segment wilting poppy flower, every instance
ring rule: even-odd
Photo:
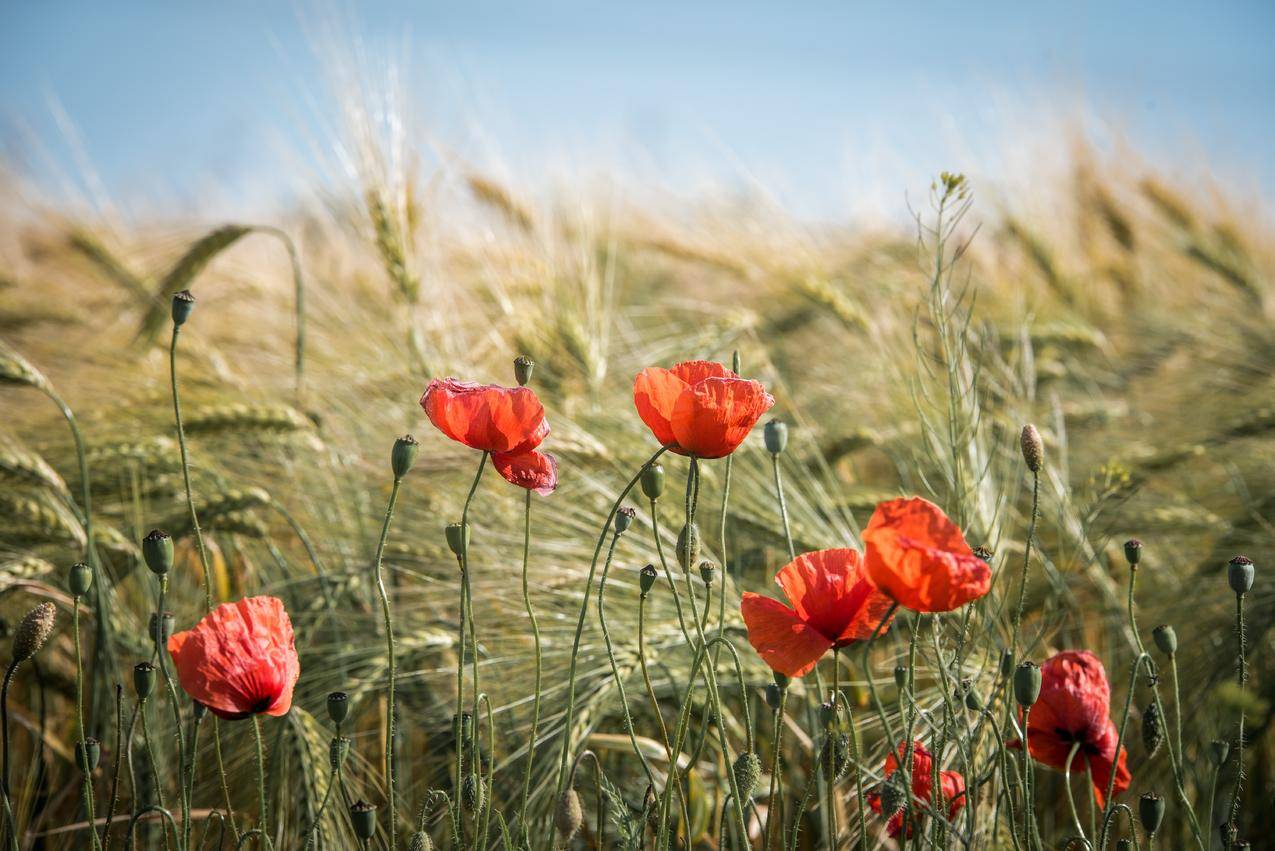
[[[676,453],[712,459],[729,455],[739,446],[762,415],[773,406],[774,400],[759,382],[743,379],[719,363],[705,361],[686,361],[668,369],[649,367],[637,374],[634,386],[634,401],[639,415],[660,443]]]
[[[903,606],[918,612],[944,612],[953,610],[986,594],[991,587],[990,567],[971,550],[958,527],[934,504],[924,499],[915,497],[884,502],[878,505],[862,535],[865,549],[864,566],[867,576],[883,592]]]
[[[922,802],[933,811],[933,756],[920,741],[913,741],[911,785],[914,800]],[[953,820],[966,803],[964,778],[958,771],[943,770],[939,772],[942,801],[947,804],[947,820]],[[883,773],[887,779],[897,771],[906,755],[906,744],[900,743],[896,753],[888,754],[884,762]],[[891,837],[898,837],[904,828],[904,810],[901,803],[900,807],[890,814],[887,830]],[[867,795],[867,801],[874,812],[882,813],[883,808],[880,791],[873,791]],[[906,835],[910,836],[924,814],[913,809],[913,816]]]
[[[431,380],[419,402],[433,424],[447,436],[471,448],[492,453],[521,453],[536,448],[549,433],[543,407],[533,390],[524,387],[508,388],[496,385],[482,385],[449,378]]]
[[[271,596],[258,596],[216,606],[191,630],[175,633],[169,638],[167,646],[175,664],[178,679],[184,691],[221,718],[235,720],[258,714],[281,716],[290,710],[293,692],[300,670],[291,623],[282,601]]]
[[[1042,685],[1039,697],[1028,714],[1028,739],[1032,759],[1062,771],[1066,770],[1068,756],[1074,744],[1080,743],[1072,767],[1073,772],[1091,771],[1097,804],[1104,807],[1106,788],[1115,770],[1114,794],[1118,794],[1130,787],[1131,775],[1126,766],[1127,752],[1123,747],[1116,753],[1118,730],[1109,716],[1110,686],[1101,661],[1089,651],[1063,651],[1048,659],[1041,667]],[[1021,740],[1009,742],[1010,747],[1021,748]]]
[[[553,492],[557,485],[557,461],[553,455],[533,450],[520,453],[499,453],[492,456],[493,464],[502,477],[512,484],[534,492],[543,496]]]
[[[742,595],[741,611],[747,627],[749,641],[765,662],[774,670],[791,677],[799,677],[811,670],[827,650],[869,638],[890,607],[891,601],[875,589],[862,573],[860,553],[851,549],[830,549],[802,554],[779,571],[776,581],[792,605],[792,609],[772,598],[748,592]]]

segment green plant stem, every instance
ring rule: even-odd
[[[642,465],[616,498],[598,537],[583,591],[580,610],[574,635],[569,665],[566,704],[558,779],[555,798],[560,797],[565,789],[575,710],[575,692],[579,647],[589,604],[590,593],[600,554],[608,532],[624,499],[640,479],[643,473],[668,449],[662,446]]]
[[[190,805],[185,789],[186,766],[185,761],[183,727],[177,692],[167,666],[167,650],[163,637],[163,617],[167,583],[167,576],[161,576],[159,580],[154,641],[154,652],[158,660],[162,676],[165,682],[173,712],[179,764],[179,776],[178,790],[182,810],[183,824],[190,823]]]
[[[384,581],[383,570],[383,556],[395,505],[401,485],[401,478],[396,476],[393,482],[376,551],[374,565],[374,577],[381,603],[387,650],[388,670],[387,699],[387,720],[385,736],[385,777],[388,790],[387,810],[389,843],[391,848],[396,848],[396,790],[397,768],[395,763],[396,713],[395,692],[396,666],[395,643],[391,605]]]
[[[680,776],[676,769],[675,755],[670,742],[666,725],[648,669],[645,648],[645,612],[647,594],[641,594],[639,598],[637,631],[638,635],[638,658],[645,689],[658,725],[670,768],[666,782],[676,782],[674,791],[678,798],[686,824],[691,823],[686,795],[680,784]]]
[[[1033,761],[1030,755],[1029,740],[1029,718],[1030,706],[1024,706],[1023,711],[1021,737],[1022,741],[1024,812],[1023,822],[1024,840],[1029,848],[1037,845],[1035,838],[1037,831],[1035,823],[1034,805],[1032,795],[1032,769]]]
[[[129,822],[126,837],[126,848],[132,848],[136,827],[142,816],[151,813],[157,813],[167,821],[163,826],[165,838],[170,827],[175,836],[178,832],[173,816],[163,805],[149,805],[140,809],[132,815]]]
[[[258,827],[264,845],[268,848],[272,848],[272,842],[269,835],[269,825],[265,783],[265,759],[259,714],[253,714],[252,721],[256,751],[259,814]]]
[[[824,788],[828,837],[828,841],[833,848],[838,847],[839,831],[835,804],[836,762],[834,735],[836,728],[835,716],[839,705],[838,701],[840,673],[839,656],[839,648],[834,648],[833,681],[830,701],[832,708],[832,718],[825,730],[826,765],[827,777]]]
[[[794,815],[791,837],[788,847],[789,851],[797,851],[797,845],[803,816],[812,798],[816,785],[813,781],[814,777],[808,777],[804,786],[804,790],[797,810]],[[817,772],[817,766],[812,766],[812,774]]]
[[[878,692],[871,671],[870,651],[875,640],[890,621],[900,606],[897,602],[893,602],[863,646],[863,665],[871,697],[884,731],[889,742],[893,744],[898,741]]]
[[[519,821],[522,827],[524,841],[530,846],[530,836],[526,815],[530,791],[532,769],[535,753],[541,704],[542,652],[539,625],[531,600],[529,578],[529,557],[530,553],[532,492],[528,489],[525,494],[522,581],[523,599],[533,634],[535,661],[533,706],[522,791],[519,809]],[[641,648],[641,616],[639,612],[639,648]],[[643,673],[646,677],[645,663],[643,659]],[[667,748],[667,734],[664,741]]]
[[[199,737],[201,726],[201,719],[197,717],[192,717],[189,735],[190,742],[187,752],[187,777],[185,781],[186,796],[185,800],[188,807],[193,807],[193,792],[196,774]],[[189,851],[193,822],[193,818],[188,818],[183,826],[183,846]]]
[[[81,748],[86,750],[87,744],[85,732],[83,702],[83,666],[79,620],[80,596],[75,595],[72,602],[72,627],[75,657],[76,721],[78,738]],[[92,773],[87,766],[76,766],[81,769],[84,804],[93,848],[100,848],[101,844],[97,834],[94,807],[94,797]]]
[[[1213,821],[1215,802],[1218,784],[1221,771],[1221,765],[1215,765],[1212,772],[1206,812],[1206,825],[1208,826],[1210,839],[1209,847],[1211,850],[1212,844],[1212,838],[1217,827]]]
[[[771,453],[771,463],[776,494],[782,522],[784,534],[790,561],[796,558],[795,548],[791,530],[785,495],[782,480],[778,454]]]
[[[457,752],[455,786],[456,799],[454,803],[456,826],[462,825],[461,792],[463,784],[464,756],[464,745],[461,728],[464,711],[464,690],[463,683],[467,628],[471,636],[475,632],[468,623],[471,590],[468,560],[468,544],[469,534],[468,515],[475,494],[490,454],[484,451],[469,490],[462,510],[461,529],[461,552],[458,556],[461,578],[457,668],[457,707],[453,725]],[[471,649],[475,657],[473,667],[474,711],[471,715],[473,723],[477,724],[477,699],[479,688],[478,680],[477,649],[476,645]]]
[[[18,828],[11,804],[10,795],[9,727],[7,710],[9,689],[19,662],[13,659],[7,667],[0,690],[0,735],[3,739],[3,772],[0,785],[0,791],[3,795],[11,851],[16,851]]]
[[[1244,771],[1245,719],[1244,692],[1247,686],[1246,640],[1244,612],[1244,594],[1236,594],[1237,677],[1240,692],[1236,746],[1236,770],[1229,810],[1228,822],[1232,831],[1237,830]]]
[[[1072,762],[1079,749],[1081,742],[1077,740],[1072,746],[1066,759],[1064,771],[1064,786],[1073,823],[1078,835],[1087,841],[1086,834],[1080,821],[1071,784],[1071,768]]]
[[[161,776],[159,770],[145,707],[147,700],[143,699],[138,706],[141,714],[143,741],[147,754],[153,780],[156,798],[159,808],[166,810]],[[168,831],[167,826],[163,826],[165,849],[169,848]],[[174,824],[173,833],[175,839],[180,836]],[[131,825],[129,842],[131,846]],[[134,813],[134,822],[138,816]],[[136,809],[136,800],[133,805]]]
[[[1138,669],[1145,659],[1149,660],[1145,653],[1140,653],[1135,659],[1131,669],[1126,698],[1118,730],[1117,742],[1115,751],[1117,758],[1123,745],[1135,689]],[[1117,806],[1113,800],[1113,793],[1116,773],[1113,769],[1110,775],[1103,799],[1105,803],[1102,822],[1103,826],[1098,838],[1098,849],[1104,849],[1106,845],[1107,831],[1110,821],[1110,815]]]
[[[103,847],[108,851],[112,843],[111,828],[119,800],[118,793],[124,754],[127,747],[123,721],[123,686],[116,684],[115,752],[113,761],[112,778],[108,809],[105,814],[105,824],[103,830]],[[129,727],[128,738],[131,742],[132,723],[137,719],[135,709]]]
[[[774,820],[774,815],[778,808],[776,797],[776,787],[781,764],[782,741],[787,695],[787,689],[783,687],[780,691],[780,702],[773,715],[774,736],[771,759],[769,790],[767,800],[767,814],[763,831],[764,847],[765,851],[769,851],[772,843],[771,825]],[[777,823],[782,824],[782,813]]]

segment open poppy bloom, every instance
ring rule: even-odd
[[[482,385],[449,378],[431,380],[419,402],[433,424],[448,437],[474,449],[494,453],[522,453],[537,447],[549,433],[543,407],[534,391],[524,387],[508,388],[496,385]]]
[[[256,596],[217,606],[191,630],[175,633],[169,638],[167,646],[175,664],[178,679],[184,691],[221,718],[235,720],[258,714],[281,716],[290,711],[293,690],[300,673],[292,626],[281,600],[270,596]]]
[[[934,810],[933,791],[933,756],[920,741],[913,741],[911,787],[913,798]],[[944,770],[939,772],[941,800],[948,806],[946,816],[949,821],[953,820],[966,803],[964,776],[955,771]],[[906,753],[906,744],[900,743],[896,753],[888,754],[884,762],[883,773],[887,779],[897,771]],[[887,829],[890,837],[897,837],[903,832],[905,809],[901,806],[890,815]],[[884,813],[880,792],[875,790],[865,796],[873,812]],[[910,836],[924,814],[915,809],[907,827],[907,835]]]
[[[634,385],[634,401],[639,415],[660,443],[675,453],[709,459],[720,458],[730,454],[740,445],[761,416],[773,406],[774,400],[759,382],[742,378],[719,363],[704,361],[686,361],[668,369],[649,367],[638,373]]]
[[[991,586],[991,572],[987,563],[973,553],[958,527],[934,504],[921,497],[883,502],[878,505],[862,535],[865,549],[864,560],[866,574],[879,589],[901,605],[914,611],[930,613],[951,611],[986,594]]]
[[[1063,651],[1048,659],[1041,667],[1042,686],[1038,700],[1029,710],[1027,731],[1032,759],[1064,772],[1073,744],[1080,743],[1071,768],[1075,772],[1091,771],[1096,800],[1100,807],[1105,806],[1105,792],[1114,770],[1115,774],[1113,793],[1118,794],[1130,787],[1131,775],[1126,766],[1127,752],[1123,747],[1116,753],[1118,730],[1109,716],[1110,686],[1101,661],[1090,651]],[[1016,739],[1008,743],[1010,747],[1021,748],[1021,741]]]
[[[776,581],[792,605],[792,609],[773,598],[749,592],[742,594],[741,609],[751,645],[772,669],[791,677],[799,677],[809,672],[829,649],[842,647],[870,637],[892,603],[868,581],[862,571],[860,553],[851,549],[828,549],[800,555],[778,572]]]
[[[533,450],[520,453],[499,453],[492,456],[493,465],[503,478],[510,483],[544,496],[553,492],[557,485],[557,460],[553,455]]]

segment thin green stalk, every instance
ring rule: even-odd
[[[263,842],[268,849],[272,847],[268,826],[268,813],[265,786],[265,759],[259,714],[253,714],[252,719],[256,751],[259,813],[258,826]]]
[[[1216,827],[1213,821],[1215,801],[1217,794],[1218,783],[1221,771],[1221,764],[1215,764],[1211,777],[1209,796],[1207,800],[1206,819],[1206,823],[1208,826],[1210,839],[1209,847],[1211,850],[1213,833]]]
[[[792,536],[786,501],[779,464],[779,455],[771,452],[772,471],[781,518],[790,561],[796,558],[795,548]]]
[[[112,843],[111,828],[119,799],[118,793],[124,754],[127,747],[123,721],[123,687],[117,683],[115,687],[116,693],[115,749],[113,765],[111,789],[108,808],[105,815],[106,820],[103,830],[103,844],[105,851],[109,851]],[[127,737],[131,741],[132,724],[136,722],[136,708],[134,710]]]
[[[529,573],[532,492],[528,489],[525,494],[522,584],[523,597],[533,634],[535,661],[533,711],[528,743],[522,793],[519,809],[519,821],[522,826],[524,843],[530,843],[529,829],[526,816],[530,790],[532,768],[534,760],[541,703],[542,656],[540,631],[530,596]],[[639,648],[641,648],[641,615],[639,609]],[[646,677],[645,663],[643,660],[643,673]],[[667,734],[664,741],[667,748]]]
[[[155,794],[158,807],[166,811],[161,774],[158,767],[158,763],[149,727],[148,716],[145,710],[147,699],[142,699],[139,705],[141,717],[144,746],[147,754],[153,780]],[[165,824],[163,830],[165,850],[169,848],[168,829]],[[173,829],[174,839],[180,835],[174,824]],[[131,834],[132,828],[130,824],[129,843],[131,847]],[[135,813],[133,819],[134,824],[139,813]],[[134,800],[135,809],[138,802]]]
[[[1022,740],[1024,809],[1023,826],[1025,843],[1031,848],[1037,844],[1035,838],[1037,834],[1032,793],[1033,781],[1032,769],[1033,761],[1030,755],[1029,740],[1029,718],[1030,706],[1023,706],[1023,714],[1021,736]]]
[[[1031,555],[1032,543],[1035,538],[1039,512],[1039,472],[1032,472],[1032,506],[1027,538],[1025,542],[1024,557],[1020,573],[1017,599],[1012,620],[1011,653],[1016,665],[1020,630],[1025,601],[1025,593]]]
[[[904,740],[905,752],[899,768],[904,774],[904,788],[908,790],[904,812],[905,824],[912,824],[914,803],[912,794],[913,784],[914,730],[917,717],[917,705],[915,695],[915,676],[917,640],[920,629],[921,613],[915,613],[910,631],[906,682],[904,691],[907,719]]]
[[[76,687],[76,719],[78,739],[83,750],[87,745],[85,732],[83,703],[83,671],[81,641],[79,623],[80,595],[75,595],[72,602],[72,627],[74,643]],[[96,829],[95,823],[93,781],[91,771],[85,766],[78,766],[82,771],[82,791],[89,829],[92,837],[92,848],[100,848],[101,844]]]
[[[835,717],[839,704],[838,700],[840,679],[839,648],[834,648],[833,681],[830,701],[832,708],[832,718],[825,730],[825,747],[827,751],[826,765],[827,775],[824,789],[829,842],[833,848],[838,847],[839,831],[835,803],[836,768],[835,749],[833,737],[836,727]]]
[[[7,707],[9,689],[15,672],[19,663],[15,658],[7,667],[0,690],[0,735],[3,739],[3,772],[0,785],[0,792],[2,792],[7,822],[7,831],[11,851],[18,851],[17,836],[18,828],[11,805],[10,794],[9,724]]]
[[[771,825],[778,807],[776,799],[776,786],[780,770],[783,732],[787,694],[787,688],[781,688],[779,704],[773,715],[774,739],[772,749],[769,790],[767,800],[767,813],[763,833],[765,851],[769,851],[772,843]],[[782,814],[778,822],[782,825]]]
[[[190,742],[187,752],[187,777],[185,781],[185,799],[188,807],[193,807],[193,792],[196,774],[199,737],[201,726],[201,718],[195,715],[191,721],[189,736]],[[193,823],[193,819],[188,819],[183,826],[184,837],[183,846],[189,851]]]
[[[1074,798],[1071,782],[1071,764],[1081,745],[1081,741],[1076,741],[1072,746],[1066,759],[1064,773],[1064,786],[1074,826],[1079,836],[1087,841],[1087,837],[1080,820]]]
[[[685,822],[689,825],[690,817],[685,793],[681,787],[680,776],[677,771],[675,757],[669,737],[667,728],[649,672],[645,650],[645,612],[646,594],[641,594],[639,598],[637,630],[638,636],[638,658],[646,692],[658,725],[670,768],[666,782],[675,782],[675,792],[679,800]]]
[[[873,643],[897,611],[900,605],[893,601],[890,607],[874,629],[874,631],[864,643],[863,652],[863,665],[871,697],[884,731],[889,742],[894,743],[898,741],[877,690],[871,671],[870,652]]]
[[[381,603],[387,650],[388,668],[387,720],[385,736],[385,775],[388,792],[387,811],[390,848],[396,848],[396,790],[397,768],[395,761],[396,715],[395,690],[396,668],[395,644],[391,606],[383,575],[383,556],[395,505],[402,481],[397,475],[394,479],[376,551],[374,565],[374,577]]]
[[[1149,657],[1144,653],[1140,653],[1135,659],[1131,669],[1125,704],[1118,729],[1118,734],[1115,752],[1118,758],[1125,736],[1135,689],[1138,669],[1145,659],[1149,662]],[[1109,777],[1104,797],[1105,804],[1102,818],[1103,827],[1098,839],[1098,849],[1105,848],[1107,838],[1107,829],[1110,822],[1110,816],[1116,806],[1113,800],[1113,793],[1116,773],[1113,769]]]
[[[810,803],[816,784],[812,782],[813,777],[807,777],[802,797],[794,816],[791,838],[788,847],[790,851],[796,851],[798,839],[802,821],[802,817]],[[812,766],[812,774],[817,772],[817,767]]]
[[[488,453],[484,451],[465,501],[462,511],[460,539],[461,543],[458,561],[461,574],[461,588],[457,664],[457,707],[453,725],[457,752],[455,775],[455,824],[460,827],[463,818],[461,808],[461,792],[463,784],[464,744],[461,731],[464,706],[464,689],[463,684],[467,629],[473,635],[473,630],[468,623],[471,590],[468,570],[469,510],[488,459]],[[477,668],[477,645],[471,649],[475,656],[473,669],[474,679],[475,712],[470,715],[477,724],[476,706],[478,693]]]
[[[184,825],[190,822],[190,805],[186,795],[184,780],[186,773],[183,727],[177,692],[167,666],[167,650],[163,638],[163,618],[165,598],[167,587],[167,576],[160,576],[156,614],[156,627],[154,637],[154,652],[158,660],[160,669],[168,691],[174,717],[176,744],[179,762],[179,795]]]
[[[1242,695],[1247,685],[1246,640],[1244,613],[1244,594],[1236,594],[1236,623],[1238,683],[1241,694],[1236,745],[1236,770],[1231,799],[1228,822],[1233,833],[1237,828],[1244,771],[1245,721],[1245,707]]]

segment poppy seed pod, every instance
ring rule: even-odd
[[[344,736],[340,736],[331,738],[329,746],[329,762],[331,771],[336,772],[340,767],[344,765],[349,753],[351,744],[351,739]]]
[[[152,640],[166,645],[173,632],[175,623],[175,618],[172,612],[166,611],[162,613],[162,617],[156,613],[151,613],[148,626],[148,633]],[[162,633],[157,638],[157,627],[162,626]]]
[[[980,696],[974,688],[973,680],[969,678],[965,678],[960,683],[958,690],[957,697],[964,702],[968,709],[975,711],[981,711],[983,704]]]
[[[628,530],[636,516],[636,510],[628,506],[624,506],[617,511],[614,521],[614,527],[616,534],[622,534]]]
[[[1013,679],[1013,689],[1016,700],[1020,706],[1029,707],[1033,705],[1039,697],[1042,685],[1042,675],[1039,666],[1032,662],[1028,661],[1020,664],[1016,667]]]
[[[52,633],[56,614],[56,609],[52,603],[44,601],[28,612],[15,630],[12,648],[12,662],[19,663],[28,660],[42,647]]]
[[[580,829],[584,819],[582,803],[578,792],[573,788],[568,788],[558,800],[554,813],[554,824],[564,844],[568,842]]]
[[[889,777],[880,787],[880,797],[882,813],[892,814],[898,811],[903,805],[906,795],[906,791],[901,782],[900,773],[896,772]]]
[[[68,589],[74,597],[80,597],[87,593],[92,584],[93,574],[91,568],[82,561],[73,565],[68,572]]]
[[[1154,628],[1153,633],[1153,638],[1158,648],[1165,654],[1172,657],[1176,652],[1178,644],[1176,633],[1173,627],[1167,624],[1161,624]]]
[[[1145,709],[1142,716],[1141,732],[1143,744],[1148,757],[1154,755],[1162,743],[1164,738],[1163,724],[1157,704],[1153,701]]]
[[[409,851],[432,851],[433,847],[432,841],[429,836],[425,831],[418,831],[411,836],[408,846]]]
[[[139,700],[146,700],[153,691],[155,680],[155,666],[147,662],[142,662],[135,665],[133,671],[133,681],[136,694]]]
[[[643,494],[650,500],[657,500],[664,492],[666,479],[666,475],[662,465],[655,463],[644,468],[640,477],[640,483]]]
[[[478,812],[484,804],[484,785],[481,779],[475,774],[470,773],[463,781],[461,798],[464,806],[469,812]]]
[[[765,698],[768,706],[774,711],[778,711],[782,701],[783,691],[776,683],[771,683],[766,685],[765,694]]]
[[[1210,744],[1209,750],[1211,759],[1215,766],[1221,767],[1227,760],[1229,756],[1230,748],[1229,742],[1222,740],[1213,740]]]
[[[739,754],[732,767],[740,800],[745,801],[749,800],[760,776],[761,770],[760,758],[754,753],[750,751]]]
[[[1228,562],[1228,582],[1232,590],[1238,595],[1243,595],[1249,592],[1253,586],[1255,573],[1254,564],[1250,559],[1242,555],[1237,555]]]
[[[639,571],[639,581],[640,593],[642,597],[647,596],[654,585],[657,579],[658,574],[653,564],[647,564]]]
[[[192,293],[188,290],[183,290],[174,294],[171,305],[171,314],[174,325],[178,327],[184,325],[189,318],[195,306],[196,300]]]
[[[1044,451],[1043,443],[1040,433],[1034,425],[1029,424],[1023,427],[1020,437],[1020,444],[1023,457],[1030,471],[1039,472],[1043,465]]]
[[[767,451],[774,455],[782,454],[785,450],[788,442],[788,429],[787,424],[777,419],[772,419],[766,423],[763,430],[764,442]]]
[[[446,540],[449,548],[457,557],[461,556],[463,551],[467,549],[470,542],[470,533],[468,524],[463,525],[460,523],[451,523],[446,526],[445,531]]]
[[[980,545],[973,548],[973,554],[986,563],[990,564],[991,560],[994,556],[994,551],[984,546]]]
[[[349,701],[347,693],[340,691],[336,691],[328,694],[326,702],[327,712],[330,719],[334,725],[340,726],[346,719],[349,713]]]
[[[1124,543],[1123,547],[1126,559],[1130,566],[1136,566],[1140,563],[1143,544],[1138,538],[1131,538]]]
[[[893,677],[897,688],[902,689],[906,686],[907,680],[907,668],[902,665],[896,665],[893,670]]]
[[[142,549],[144,560],[151,572],[158,576],[165,576],[172,567],[174,550],[172,538],[164,531],[157,529],[153,529],[142,539]]]
[[[1155,834],[1163,821],[1165,810],[1165,801],[1163,797],[1154,793],[1145,793],[1140,798],[1138,804],[1139,818],[1145,831],[1149,834]]]
[[[95,738],[90,737],[75,744],[75,752],[77,765],[83,773],[90,774],[96,769],[100,761],[101,749],[99,741]]]
[[[525,386],[530,382],[535,366],[535,362],[530,358],[526,356],[519,356],[514,359],[514,372],[516,381],[519,386]]]
[[[377,806],[360,800],[350,806],[350,817],[353,830],[357,838],[364,841],[371,839],[375,834],[377,824],[376,819]]]
[[[699,561],[700,545],[700,538],[697,525],[692,523],[684,525],[679,533],[677,544],[677,556],[679,564],[684,572],[689,572],[690,566],[694,565]]]
[[[401,479],[411,470],[417,458],[419,451],[419,443],[412,435],[408,434],[396,439],[391,454],[391,463],[394,479]]]
[[[699,566],[700,577],[706,586],[711,586],[715,573],[715,566],[712,562],[706,561],[702,561]]]

